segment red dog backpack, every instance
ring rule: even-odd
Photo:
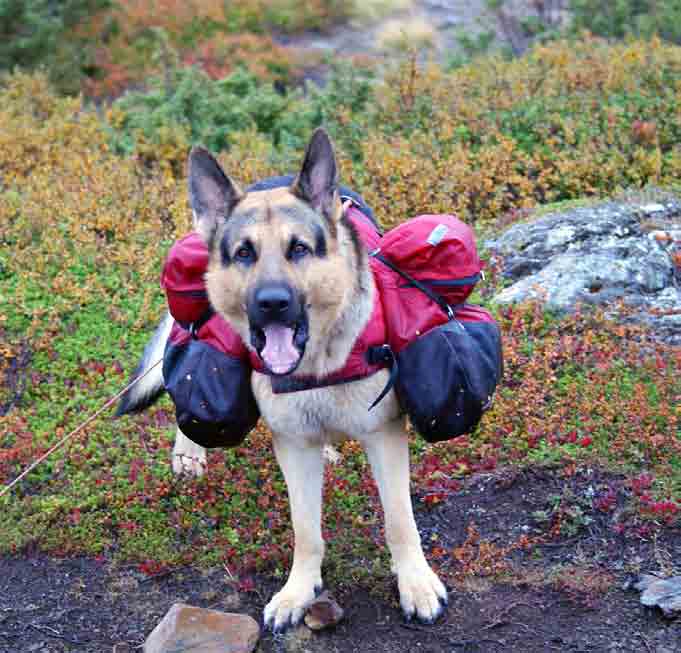
[[[382,265],[374,274],[385,309],[390,355],[396,364],[395,389],[401,406],[418,432],[429,442],[445,440],[472,431],[491,404],[503,371],[503,361],[500,330],[490,313],[483,308],[465,303],[482,274],[472,229],[453,215],[425,215],[408,220],[385,234],[371,256]]]
[[[161,284],[166,293],[169,310],[175,321],[165,348],[163,366],[164,383],[175,404],[178,426],[187,437],[204,447],[229,447],[239,445],[258,421],[259,412],[251,387],[250,379],[252,371],[248,351],[240,337],[224,319],[212,310],[206,292],[204,278],[209,256],[206,246],[198,234],[192,233],[176,242],[170,250],[163,268]]]

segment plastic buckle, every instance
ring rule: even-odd
[[[356,208],[361,209],[361,208],[358,202],[351,197],[346,195],[341,195],[340,198],[341,202],[344,203],[347,201],[350,201],[352,206]]]
[[[375,345],[370,347],[367,351],[367,359],[370,365],[377,365],[383,363],[392,363],[394,359],[394,355],[389,344],[384,344],[382,345]]]

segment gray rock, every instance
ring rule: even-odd
[[[145,641],[143,653],[228,653],[251,653],[256,647],[261,632],[256,621],[247,615],[227,613],[175,603]]]
[[[500,303],[520,302],[529,299],[539,299],[554,309],[570,311],[580,302],[607,306],[620,299],[633,309],[633,319],[651,326],[664,339],[681,344],[681,269],[672,262],[672,255],[681,251],[681,200],[667,199],[662,203],[605,202],[591,206],[575,208],[546,215],[529,222],[515,224],[497,238],[485,243],[495,258],[502,260],[503,273],[512,283],[494,298]]]
[[[670,617],[681,612],[681,576],[675,576],[664,579],[658,579],[648,584],[645,588],[640,598],[641,603],[646,606],[651,607],[658,606],[666,616]]]
[[[645,591],[649,586],[658,581],[661,580],[659,576],[657,576],[650,574],[641,574],[638,578],[636,582],[633,586],[635,589],[641,592]]]

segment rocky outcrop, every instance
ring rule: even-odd
[[[642,203],[608,202],[551,213],[527,222],[516,223],[495,240],[487,241],[486,246],[501,265],[503,274],[511,283],[494,297],[498,303],[518,302],[528,299],[541,299],[551,308],[570,311],[580,302],[604,305],[616,312],[619,299],[628,307],[627,318],[648,324],[661,338],[681,345],[681,201],[670,198],[660,202]]]

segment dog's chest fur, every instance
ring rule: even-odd
[[[368,408],[388,382],[388,370],[382,370],[370,377],[338,385],[284,394],[273,394],[269,377],[258,373],[253,374],[252,385],[262,416],[272,431],[280,435],[294,436],[311,444],[320,442],[341,440],[345,437],[361,440],[367,435],[378,430],[387,423],[399,416],[400,410],[395,394],[391,391],[371,412]]]

